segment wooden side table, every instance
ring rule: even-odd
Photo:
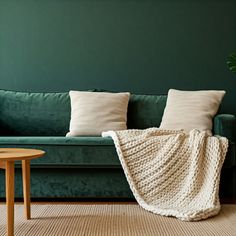
[[[25,211],[25,215],[27,219],[31,219],[30,204],[30,160],[41,157],[46,153],[40,150],[33,149],[11,148],[0,148],[0,168],[5,169],[6,189],[6,195],[7,217],[7,236],[14,236],[14,171],[15,173],[14,162],[17,161],[22,161],[23,188],[24,201]]]

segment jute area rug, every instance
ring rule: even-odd
[[[15,236],[25,236],[29,235],[36,236],[82,236],[130,236],[146,236],[195,236],[236,236],[236,205],[222,205],[221,213],[217,216],[200,222],[183,222],[175,218],[159,216],[144,210],[136,204],[83,204],[32,204],[31,208],[32,212],[32,219],[27,221],[24,217],[24,208],[22,204],[15,205]],[[6,205],[0,204],[0,236],[6,235]]]

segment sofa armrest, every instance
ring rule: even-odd
[[[236,138],[236,118],[234,115],[228,114],[219,114],[214,117],[213,134],[223,136],[227,138],[232,142],[235,142]]]
[[[213,132],[216,136],[217,135],[226,137],[229,141],[229,145],[228,149],[224,163],[223,168],[224,170],[226,167],[228,173],[234,173],[234,177],[235,176],[236,168],[236,147],[235,143],[236,139],[236,118],[234,115],[228,114],[219,114],[215,116],[214,121],[213,128]],[[235,191],[234,196],[236,193]],[[236,180],[232,180],[235,181],[236,181]]]

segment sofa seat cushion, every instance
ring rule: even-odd
[[[44,157],[36,159],[31,161],[32,167],[36,166],[45,168],[49,167],[62,168],[71,168],[75,167],[88,168],[92,167],[93,168],[100,167],[109,168],[116,167],[121,168],[120,163],[118,157],[116,153],[115,147],[111,138],[95,137],[75,137],[71,138],[63,137],[0,137],[0,147],[19,148],[32,148],[44,150],[46,153]]]
[[[76,137],[48,136],[43,136],[45,137],[39,136],[4,136],[0,137],[0,144],[18,144],[16,145],[23,144],[35,144],[40,145],[38,144],[47,145],[83,145],[87,146],[98,145],[102,145],[109,146],[114,145],[112,138],[108,137],[102,138],[104,137],[85,137],[87,136],[80,137]]]

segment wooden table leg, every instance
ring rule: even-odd
[[[13,236],[14,234],[14,161],[6,161],[5,165],[6,171],[5,169],[6,177],[6,196],[7,214],[7,228],[8,236]]]
[[[23,185],[23,193],[24,197],[25,215],[27,220],[31,218],[30,205],[30,161],[28,160],[22,160],[22,167]]]

